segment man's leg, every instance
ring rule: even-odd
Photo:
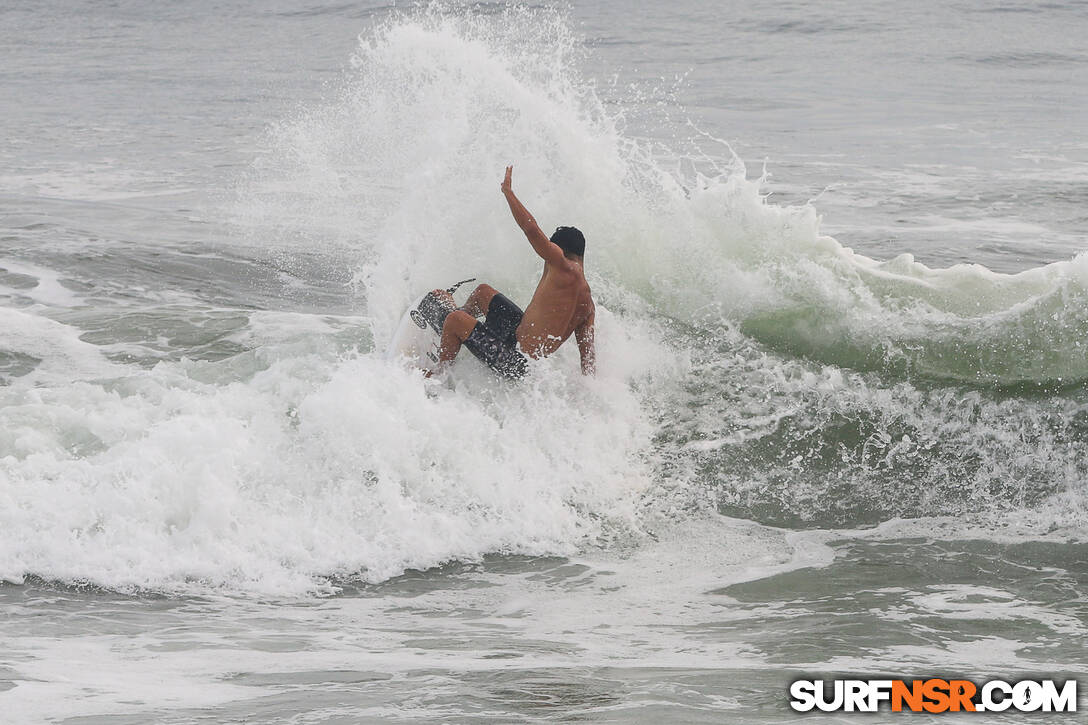
[[[463,310],[455,310],[448,315],[444,323],[440,341],[439,362],[440,366],[445,365],[456,357],[463,343],[469,336],[477,323],[476,318]]]
[[[465,304],[461,309],[476,317],[478,317],[486,315],[493,297],[497,294],[497,290],[486,284],[480,284],[473,290]]]
[[[442,329],[439,350],[439,368],[444,367],[457,356],[462,345],[472,333],[477,324],[477,316],[487,316],[492,300],[499,292],[485,283],[476,287],[470,295],[464,306],[449,313],[445,319]],[[453,296],[444,290],[434,290],[433,294],[453,305]]]

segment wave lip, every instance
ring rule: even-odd
[[[884,263],[841,249],[829,266],[839,273],[830,278],[822,268],[805,278],[794,269],[775,269],[778,289],[793,292],[782,304],[754,312],[743,320],[742,329],[757,339],[783,351],[858,370],[869,370],[900,378],[1001,389],[1008,392],[1071,388],[1088,381],[1088,359],[1084,354],[1088,330],[1087,255],[1010,275],[993,272],[980,265],[959,265],[945,269],[931,269],[904,255]]]

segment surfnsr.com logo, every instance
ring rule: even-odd
[[[885,704],[894,712],[1000,712],[1008,710],[1023,712],[1075,712],[1077,708],[1077,680],[1068,680],[1060,684],[1053,680],[988,681],[980,685],[968,680],[929,679],[925,680],[860,679],[853,680],[795,680],[789,688],[791,709],[800,712],[813,711],[876,712]]]

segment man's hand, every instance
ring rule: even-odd
[[[580,354],[581,370],[583,375],[595,375],[595,309],[589,313],[588,318],[576,327],[574,331]]]
[[[501,185],[501,189],[504,194],[508,193],[512,191],[512,166],[506,166],[505,177]]]

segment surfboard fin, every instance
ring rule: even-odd
[[[455,283],[452,287],[447,288],[447,292],[453,295],[459,288],[459,287],[467,283],[476,281],[476,278],[471,278]]]

